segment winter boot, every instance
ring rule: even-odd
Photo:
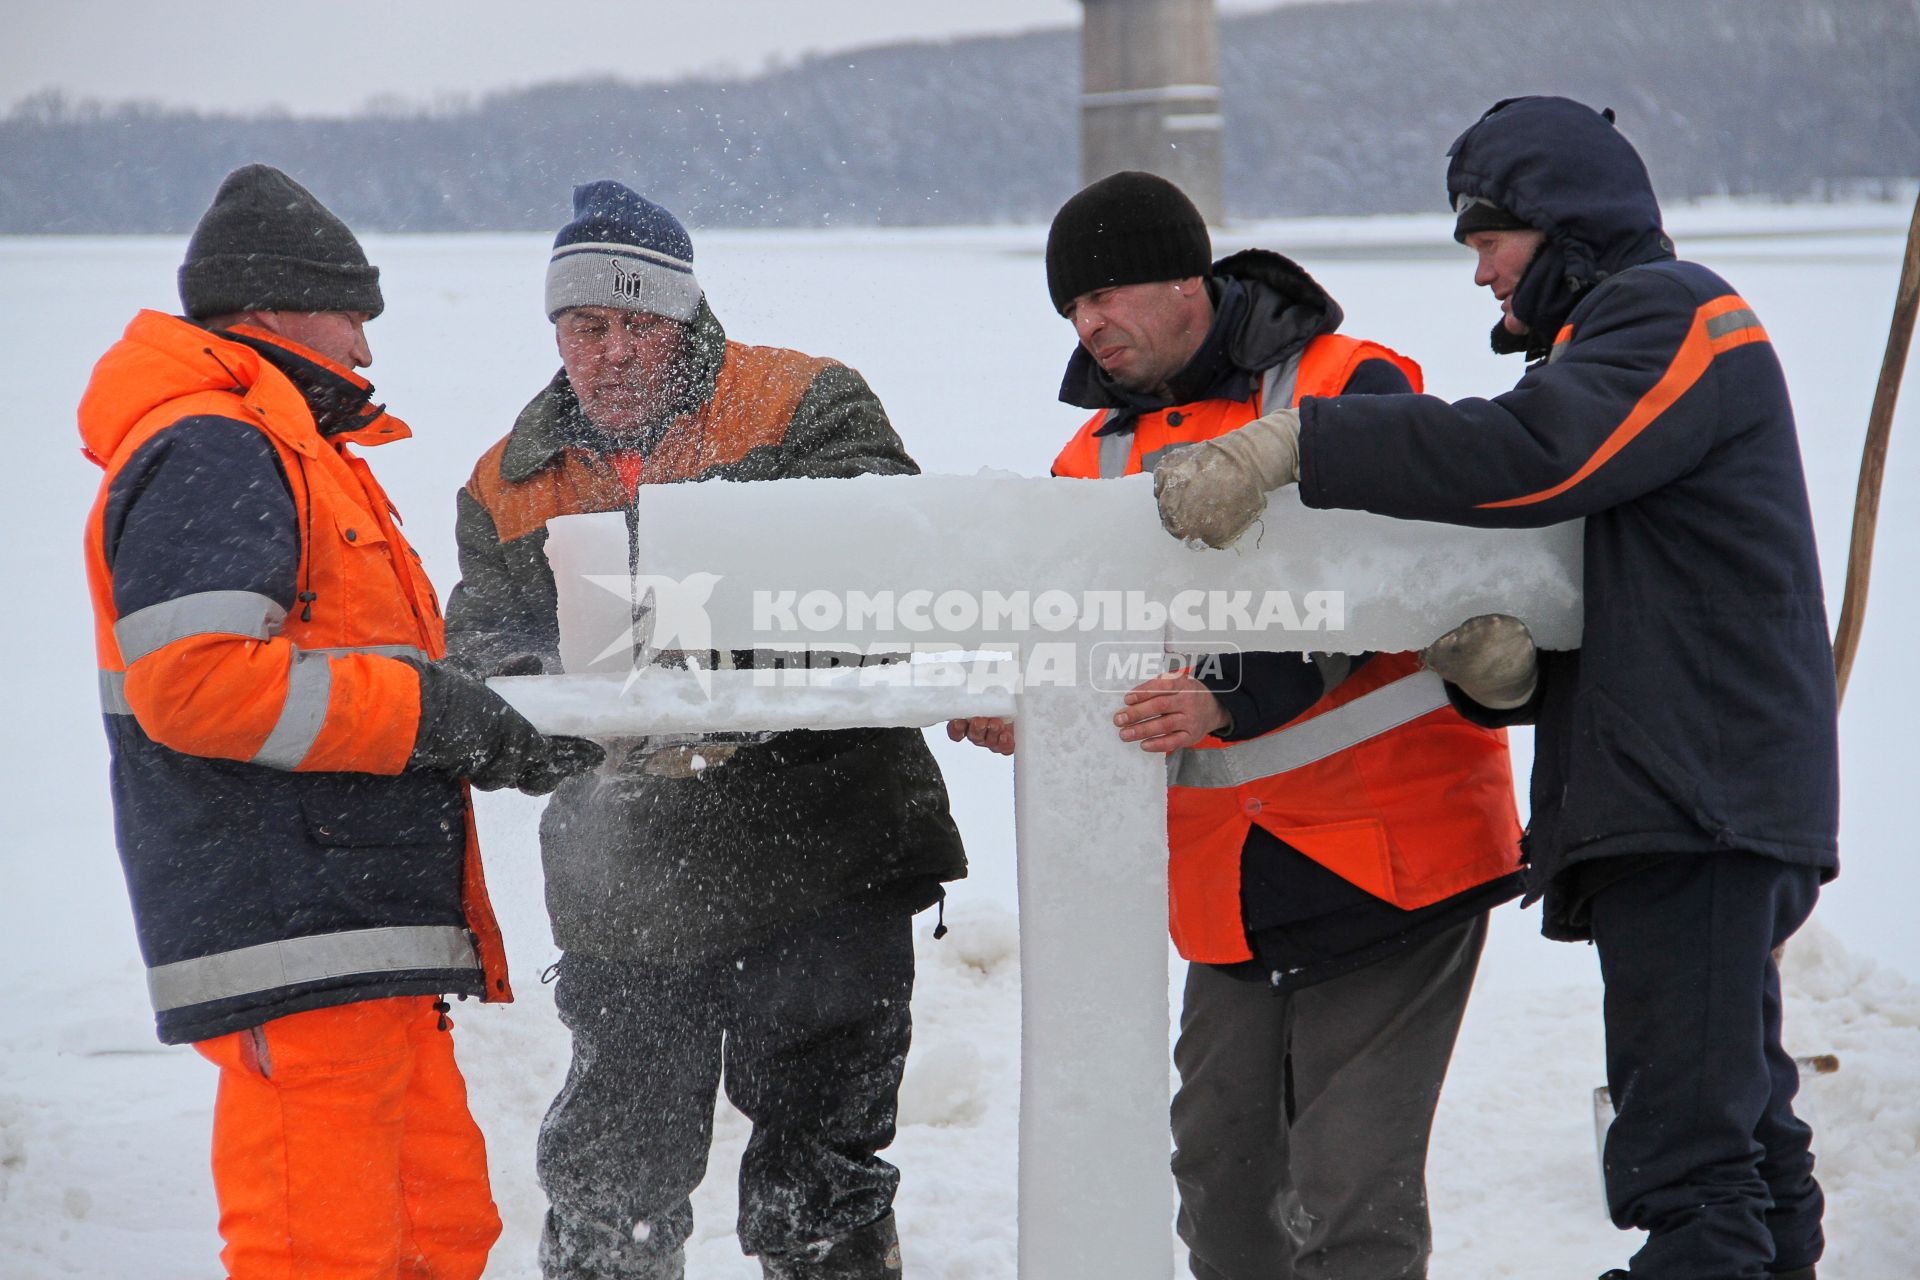
[[[846,1235],[789,1252],[761,1255],[764,1280],[900,1280],[902,1263],[894,1215],[890,1212],[875,1221]]]

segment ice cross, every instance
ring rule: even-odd
[[[670,732],[931,724],[966,714],[1014,714],[1019,721],[1015,792],[1023,1008],[1019,1156],[1019,1275],[1027,1280],[1169,1280],[1173,1273],[1168,1117],[1165,772],[1159,760],[1119,741],[1109,721],[1121,690],[1143,678],[1165,646],[1337,652],[1414,649],[1477,613],[1518,614],[1546,648],[1579,644],[1580,530],[1486,531],[1303,509],[1290,491],[1276,498],[1251,546],[1222,552],[1183,548],[1159,529],[1147,480],[1071,481],[977,475],[653,486],[642,489],[634,533],[640,571],[657,600],[677,582],[705,596],[672,601],[680,627],[704,625],[716,649],[1017,650],[1018,680],[981,679],[979,666],[902,666],[805,673],[718,672],[704,692],[689,673],[654,669],[635,680],[624,662],[590,661],[633,624],[634,590],[617,590],[631,573],[624,515],[566,517],[549,525],[568,675],[500,681],[497,687],[547,731],[617,736]]]

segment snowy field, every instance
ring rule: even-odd
[[[0,1279],[216,1275],[215,1215],[206,1158],[214,1072],[189,1050],[156,1044],[112,841],[79,537],[99,473],[79,456],[73,411],[92,363],[141,305],[172,310],[180,238],[0,240],[0,344],[9,374],[11,465],[0,471],[0,581],[11,620],[0,640],[10,727],[0,748],[0,960]],[[1900,1280],[1920,1256],[1920,945],[1907,803],[1919,685],[1900,637],[1920,630],[1920,386],[1913,386],[1894,434],[1870,615],[1844,718],[1844,872],[1788,956],[1788,1042],[1797,1053],[1837,1052],[1842,1070],[1807,1087],[1829,1199],[1830,1275],[1858,1280]],[[1053,400],[1072,334],[1046,305],[1038,228],[948,231],[696,234],[700,276],[732,336],[841,357],[866,373],[925,470],[1042,473],[1081,415]],[[1635,1243],[1604,1220],[1589,1097],[1602,1080],[1599,987],[1592,950],[1540,941],[1533,913],[1501,908],[1438,1120],[1431,1166],[1439,1277],[1585,1277],[1622,1262]],[[944,942],[922,925],[915,1035],[892,1158],[905,1170],[899,1212],[909,1274],[919,1280],[1010,1280],[1014,1273],[1018,970],[1009,764],[936,738],[974,870],[951,894]],[[452,492],[557,364],[539,302],[547,242],[543,236],[368,238],[390,308],[370,329],[378,393],[417,433],[371,456],[443,592],[454,582]],[[1671,220],[1683,253],[1721,269],[1762,315],[1785,362],[1796,402],[1835,613],[1860,445],[1897,277],[1903,207],[1683,210]],[[507,1228],[488,1276],[530,1279],[542,1200],[531,1171],[534,1129],[564,1070],[568,1046],[538,975],[555,957],[543,915],[534,832],[539,801],[491,795],[480,802],[481,834],[521,996],[514,1007],[457,1009],[461,1048]],[[1294,252],[1347,307],[1348,328],[1416,356],[1440,395],[1486,394],[1512,384],[1520,365],[1486,353],[1494,307],[1437,217],[1272,223],[1222,236],[1220,252],[1254,243]],[[722,1103],[710,1176],[698,1194],[689,1272],[697,1280],[751,1280],[759,1272],[732,1240],[733,1175],[746,1124]]]

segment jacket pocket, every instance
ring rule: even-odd
[[[312,775],[318,782],[303,793],[300,808],[311,855],[276,878],[276,892],[290,929],[302,933],[409,924],[457,924],[465,921],[462,893],[466,830],[463,798],[457,784],[428,774],[404,774],[396,778],[343,773]]]
[[[1628,832],[1657,832],[1686,825],[1718,837],[1730,829],[1716,799],[1699,777],[1683,766],[1606,693],[1595,687],[1582,693],[1575,719],[1580,728],[1569,780],[1569,806],[1582,814],[1574,833],[1579,841]],[[1604,816],[1608,830],[1597,830]]]
[[[310,841],[325,848],[352,849],[421,847],[454,848],[464,845],[464,799],[458,784],[427,772],[411,772],[392,777],[361,774],[316,774],[301,796],[300,807]]]
[[[349,621],[354,634],[369,638],[362,643],[416,643],[423,627],[408,600],[408,585],[415,577],[413,566],[400,564],[401,550],[391,544],[372,514],[349,504],[331,512],[331,538],[316,527],[313,538],[311,588],[316,594],[315,613],[324,609],[336,628]]]
[[[1276,830],[1271,833],[1345,881],[1382,900],[1397,904],[1399,891],[1393,865],[1391,849],[1384,824],[1375,819],[1358,819],[1342,822]]]

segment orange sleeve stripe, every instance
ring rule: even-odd
[[[1555,486],[1521,497],[1478,504],[1476,509],[1495,509],[1532,505],[1560,496],[1579,485],[1633,441],[1696,384],[1717,354],[1767,337],[1757,320],[1712,337],[1708,332],[1714,321],[1733,312],[1752,314],[1746,303],[1735,295],[1727,295],[1699,307],[1687,335],[1663,375],[1575,473]]]

